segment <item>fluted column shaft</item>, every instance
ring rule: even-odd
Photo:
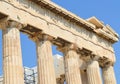
[[[56,80],[54,66],[52,54],[52,47],[50,46],[52,46],[51,42],[47,39],[44,39],[36,42],[37,56],[38,70],[38,84],[56,84]]]
[[[88,80],[86,71],[81,71],[82,84],[88,84]]]
[[[94,61],[89,62],[87,69],[87,74],[88,78],[87,76],[88,80],[88,84],[102,84],[102,82],[100,74],[99,66],[98,62],[93,60]]]
[[[3,84],[24,84],[24,75],[22,63],[21,49],[20,38],[20,34],[19,29],[15,28],[18,27],[18,24],[14,22],[9,22],[9,25],[5,26],[6,28],[5,27],[2,31],[3,47],[3,81],[4,79]]]
[[[72,49],[67,49],[69,50],[66,50],[64,58],[65,66],[65,73],[66,83],[69,84],[82,84],[80,72],[79,61],[79,56],[76,52],[76,51]]]
[[[103,68],[102,67],[102,72],[103,76],[104,84],[116,84],[116,81],[114,71],[113,66],[108,66]]]

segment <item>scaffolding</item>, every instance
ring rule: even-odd
[[[3,84],[3,78],[4,77],[0,76],[0,84]]]
[[[36,74],[38,73],[35,73],[34,69],[24,67],[24,76],[25,84],[36,84]]]

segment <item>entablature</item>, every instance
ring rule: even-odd
[[[83,26],[89,24],[93,26],[95,26],[95,25],[88,22],[84,20],[81,24],[83,24],[84,22],[85,21],[87,23],[83,25],[76,25],[76,23],[79,24],[81,23],[78,23],[81,22],[77,16],[78,22],[74,21],[75,20],[70,20],[63,18],[67,16],[62,17],[60,16],[57,17],[55,13],[51,11],[46,9],[43,7],[41,7],[35,3],[34,3],[30,1],[27,3],[25,3],[29,0],[17,0],[22,2],[17,3],[7,2],[6,1],[8,0],[4,1],[0,1],[0,12],[9,16],[9,20],[13,20],[22,24],[26,24],[26,26],[19,30],[29,35],[33,35],[37,32],[42,32],[42,34],[46,34],[51,36],[54,38],[55,38],[52,42],[57,45],[63,46],[65,42],[66,43],[73,43],[77,44],[79,48],[85,48],[92,51],[93,52],[97,55],[99,56],[100,55],[101,57],[105,55],[107,57],[114,60],[114,51],[112,47],[112,43],[105,39],[100,36],[98,36],[94,31],[93,33],[90,29],[86,29],[86,26]],[[28,6],[24,6],[22,3],[23,1],[27,1],[23,3],[26,5]],[[41,0],[42,1],[48,3],[47,1]],[[60,21],[58,25],[58,23],[56,20]],[[42,12],[43,14],[43,15],[41,14]],[[58,13],[57,13],[58,15],[60,14]],[[52,19],[49,18],[53,17],[52,18]],[[95,28],[91,29],[94,30],[94,29]],[[32,4],[27,4],[30,3]],[[52,3],[51,1],[50,3]],[[63,10],[65,10],[64,8]],[[89,28],[91,28],[90,26]]]
[[[103,30],[104,32],[104,34],[103,33],[102,31],[101,33],[101,29],[100,31],[95,29],[99,28],[97,27],[101,28],[105,25],[104,24],[98,20],[96,19],[98,18],[93,17],[88,20],[88,22],[85,20],[77,16],[69,11],[68,11],[61,7],[48,0],[30,0],[36,3],[41,6],[42,6],[58,15],[63,17],[68,20],[74,22],[83,27],[87,29],[88,30],[92,31],[104,38],[112,42],[113,43],[118,41],[118,36],[119,38],[118,34],[111,29],[108,25],[104,27],[108,28],[108,31],[109,29],[111,33],[111,30],[112,30],[112,33],[115,35],[107,34],[107,32]],[[94,20],[97,22],[94,22],[97,24],[93,24],[95,23],[91,21],[89,20],[93,18],[97,20]],[[102,34],[104,35],[102,35],[100,34]]]

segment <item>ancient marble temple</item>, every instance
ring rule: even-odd
[[[104,84],[116,84],[116,80],[114,72],[115,55],[112,46],[114,43],[118,41],[118,35],[109,25],[105,25],[105,24],[94,17],[88,18],[90,19],[85,20],[66,10],[49,0],[0,0],[0,27],[2,31],[3,51],[3,74],[4,84],[24,84],[24,74],[23,76],[24,71],[23,71],[21,46],[20,39],[20,32],[22,32],[26,34],[32,40],[36,43],[36,50],[38,74],[38,84],[63,84],[65,79],[67,84],[102,84],[104,81]],[[61,75],[61,77],[57,79],[57,83],[56,80],[55,72],[54,68],[52,54],[52,50],[51,45],[56,45],[58,50],[62,52],[64,55],[64,66],[65,76]],[[101,68],[101,73],[100,71]]]

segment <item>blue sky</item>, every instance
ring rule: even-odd
[[[98,19],[102,21],[106,24],[110,24],[113,29],[119,34],[120,34],[120,9],[119,11],[120,7],[120,0],[51,0],[54,2],[66,9],[74,13],[82,18],[86,19],[93,16],[97,17]],[[22,48],[23,62],[24,66],[32,67],[36,65],[36,52],[35,43],[30,40],[26,35],[22,34],[21,35],[21,42]],[[120,60],[119,62],[120,58],[120,42],[118,42],[113,45],[113,46],[115,50],[116,58],[117,59],[115,65],[115,72],[117,80],[117,84],[120,84]],[[1,34],[1,30],[0,32],[0,74],[2,74],[2,40],[1,42],[2,37]],[[56,47],[53,47],[53,54],[59,53],[60,55],[61,53],[57,51],[56,52]]]

